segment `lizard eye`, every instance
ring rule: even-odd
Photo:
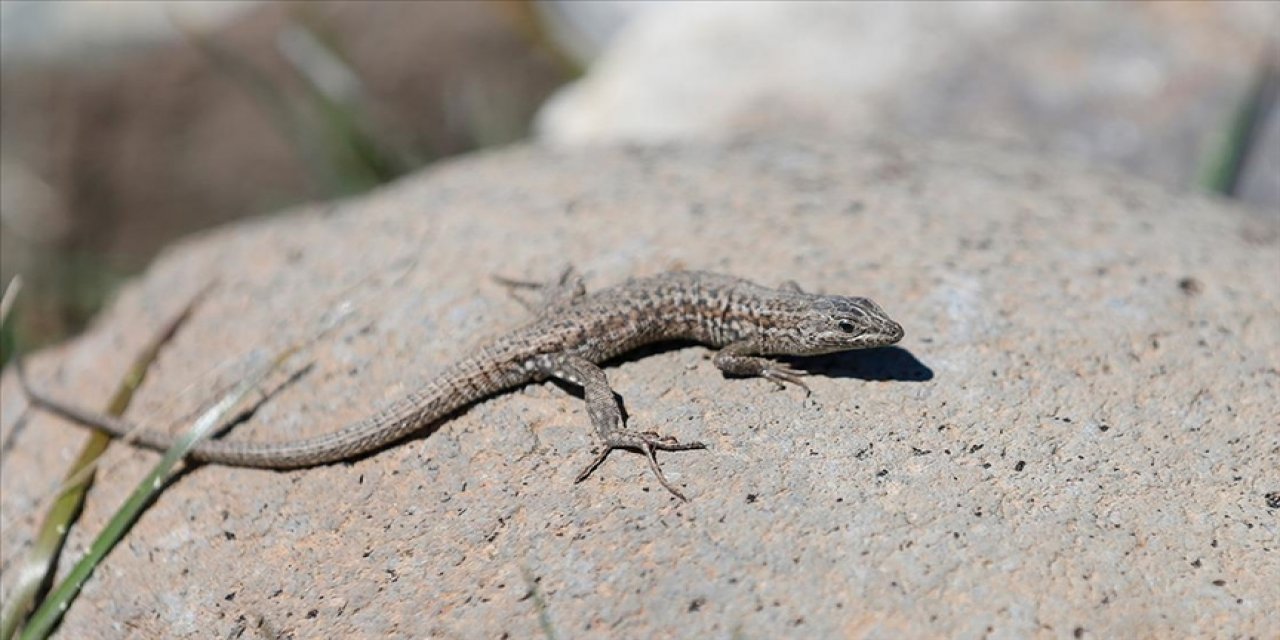
[[[855,332],[855,328],[852,323],[845,321],[840,321],[837,326],[842,332],[851,334]]]

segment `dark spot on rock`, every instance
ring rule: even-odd
[[[1183,294],[1191,296],[1197,295],[1203,291],[1203,285],[1200,281],[1193,277],[1188,276],[1181,278],[1178,282],[1178,287]]]
[[[1073,631],[1073,638],[1082,638],[1084,635],[1085,629],[1082,627],[1076,627]]]
[[[313,619],[318,617],[318,609],[311,609],[306,615],[306,619]]]
[[[1220,587],[1225,586],[1226,582],[1225,580],[1221,579],[1217,579],[1212,581],[1212,584]]]
[[[229,593],[224,596],[224,600],[229,602],[234,601],[235,598],[237,594],[235,591]]]
[[[1280,509],[1280,491],[1273,491],[1265,494],[1265,500],[1268,508],[1275,509]]]
[[[1016,463],[1014,467],[1015,471],[1019,472],[1023,471],[1026,465],[1025,461],[1020,460]]]
[[[889,472],[886,468],[881,470],[876,473],[877,477],[882,477],[887,476]]]
[[[236,540],[236,534],[230,531],[224,531],[224,538],[229,541],[232,541]]]
[[[746,497],[746,502],[749,504],[755,503],[758,498],[758,494],[748,494]]]
[[[693,599],[690,603],[688,607],[688,611],[690,613],[699,611],[706,601],[705,598],[699,597]]]

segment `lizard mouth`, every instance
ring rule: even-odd
[[[891,321],[887,331],[883,335],[886,341],[885,344],[893,344],[898,342],[905,336],[905,332],[900,324]]]
[[[852,346],[846,343],[842,348],[849,349],[872,348],[891,345],[900,341],[905,333],[902,327],[895,322],[890,321],[887,325],[876,330],[860,333],[852,339]]]

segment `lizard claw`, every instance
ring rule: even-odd
[[[794,384],[804,389],[807,397],[812,395],[811,389],[800,379],[808,373],[794,369],[786,365],[780,364],[768,368],[763,371],[761,375],[776,384],[780,390],[785,389],[787,383]]]
[[[603,448],[586,468],[576,476],[575,482],[582,482],[600,465],[614,449],[625,449],[639,452],[645,455],[652,471],[661,485],[681,501],[688,502],[687,498],[668,481],[657,462],[655,452],[659,450],[666,451],[680,451],[706,448],[705,444],[697,441],[682,443],[672,436],[662,436],[654,432],[645,432],[641,433],[625,433],[604,443]]]
[[[606,444],[587,467],[586,467],[575,477],[575,483],[579,483],[583,481],[601,465],[614,448]]]
[[[705,449],[706,445],[700,441],[695,441],[684,443],[679,442],[674,436],[663,436],[651,431],[640,433],[640,435],[654,450],[673,451],[680,451],[698,449]]]

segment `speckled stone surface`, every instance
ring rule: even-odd
[[[1280,410],[1280,230],[1278,218],[996,148],[878,139],[814,142],[751,140],[715,146],[558,151],[524,148],[456,160],[361,199],[317,206],[193,238],[171,249],[76,342],[33,359],[35,377],[97,407],[158,325],[210,277],[220,285],[164,353],[129,414],[152,425],[174,424],[243,372],[249,353],[273,351],[314,331],[343,299],[353,302],[353,317],[306,353],[313,366],[227,437],[271,440],[329,431],[424,380],[471,344],[520,323],[526,314],[488,275],[547,278],[572,261],[595,287],[672,268],[698,268],[875,299],[907,328],[901,348],[811,360],[813,398],[759,380],[725,380],[702,347],[666,349],[607,368],[634,426],[707,442],[709,450],[662,456],[667,475],[692,498],[684,505],[657,486],[640,457],[616,454],[585,483],[572,480],[594,449],[583,403],[551,382],[478,403],[426,436],[349,464],[284,473],[205,466],[175,481],[98,570],[66,618],[61,637],[542,637],[548,628],[558,637],[1268,637],[1280,626],[1280,506]],[[19,421],[25,404],[8,374],[1,385],[3,562],[12,567],[85,432],[45,415]],[[65,557],[75,558],[158,455],[113,446]]]

